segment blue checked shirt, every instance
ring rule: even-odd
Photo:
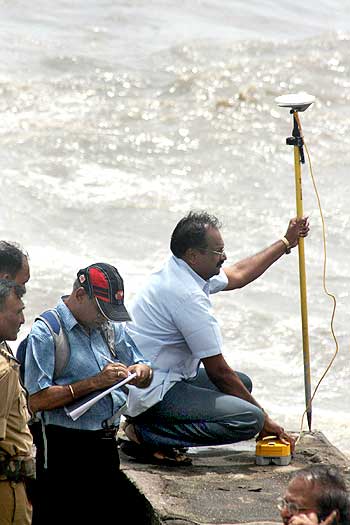
[[[25,385],[30,395],[54,385],[67,385],[97,375],[108,363],[103,355],[116,362],[121,362],[128,366],[138,363],[150,364],[144,358],[129,335],[125,332],[123,324],[113,323],[115,338],[115,346],[116,358],[112,355],[104,339],[99,330],[93,329],[89,334],[84,330],[61,299],[56,308],[58,312],[70,346],[70,356],[67,364],[59,377],[53,379],[55,360],[55,350],[53,338],[48,328],[42,321],[38,320],[34,323],[28,339],[25,366]],[[76,429],[95,430],[101,429],[103,422],[115,416],[115,426],[119,421],[119,411],[126,401],[128,395],[119,388],[100,400],[83,415],[74,422],[66,413],[64,407],[42,412],[40,415],[46,424],[57,425]],[[137,388],[130,385],[130,389]]]

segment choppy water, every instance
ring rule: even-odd
[[[293,127],[288,110],[278,108],[273,99],[280,94],[303,91],[316,95],[316,102],[301,118],[325,215],[328,245],[327,284],[338,300],[335,328],[340,348],[335,364],[322,384],[313,405],[313,424],[345,452],[350,452],[349,350],[350,346],[349,176],[350,8],[341,1],[302,2],[270,1],[171,1],[136,2],[42,0],[31,6],[24,1],[0,2],[0,151],[2,196],[1,238],[19,241],[31,254],[32,277],[26,299],[27,331],[36,313],[54,304],[60,293],[69,292],[76,270],[101,259],[117,265],[126,280],[126,295],[129,302],[146,276],[167,257],[170,233],[180,217],[192,208],[206,209],[220,216],[230,263],[251,254],[281,236],[295,210],[293,150],[284,144]],[[298,429],[304,404],[302,353],[297,258],[296,253],[278,262],[263,278],[243,290],[215,297],[214,304],[224,332],[226,357],[231,364],[253,376],[256,397],[276,419],[291,429]],[[311,214],[312,230],[306,246],[310,346],[314,387],[336,349],[329,330],[332,303],[322,290],[323,251],[320,220],[312,185],[306,167],[303,171],[304,210]]]

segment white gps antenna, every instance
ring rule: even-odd
[[[315,97],[306,93],[300,93],[296,94],[289,94],[280,96],[275,99],[275,101],[279,107],[291,108],[292,111],[303,112],[315,101]]]
[[[290,108],[290,112],[293,116],[294,127],[293,128],[292,137],[288,137],[286,140],[287,145],[297,146],[299,149],[300,157],[300,161],[303,165],[305,162],[303,150],[303,139],[301,133],[301,128],[298,113],[304,111],[315,101],[315,97],[306,93],[301,92],[296,94],[288,94],[277,97],[275,101],[278,105],[280,107]]]

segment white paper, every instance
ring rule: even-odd
[[[105,396],[114,390],[119,388],[125,384],[129,382],[136,377],[137,373],[132,373],[124,379],[118,383],[98,394],[94,397],[71,411],[70,411],[68,407],[65,408],[66,413],[75,421],[81,416],[85,413],[97,402]]]

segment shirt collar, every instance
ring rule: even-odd
[[[172,258],[179,267],[184,269],[186,272],[190,274],[197,283],[202,290],[208,295],[209,295],[209,281],[205,280],[192,269],[184,260],[177,257],[173,255]]]
[[[71,331],[76,325],[80,325],[76,319],[70,310],[66,305],[64,301],[64,299],[69,296],[62,296],[56,308],[60,316],[62,323],[67,331]]]
[[[0,344],[0,352],[4,354],[3,355],[9,359],[15,360],[15,361],[19,363],[19,362],[14,355],[12,350],[10,346],[8,345],[6,341],[2,341]]]

